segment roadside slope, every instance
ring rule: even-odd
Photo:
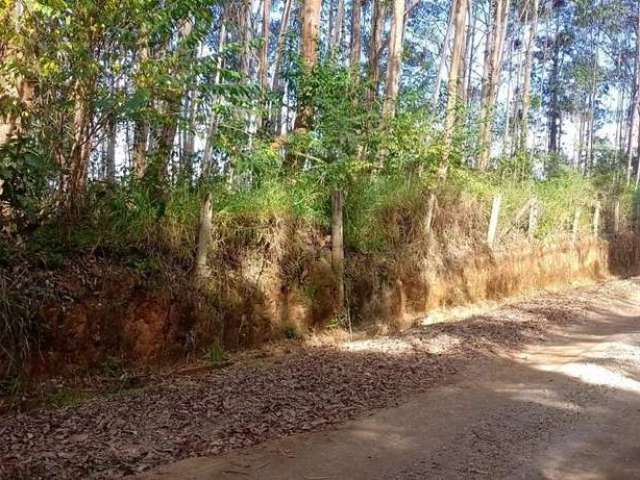
[[[311,349],[271,360],[198,375],[177,377],[128,395],[90,400],[75,407],[4,415],[0,423],[0,436],[10,439],[0,445],[0,478],[114,478],[169,464],[143,478],[315,478],[506,478],[521,468],[522,478],[555,478],[541,468],[562,472],[565,458],[583,454],[582,441],[592,448],[586,427],[601,424],[598,433],[605,433],[619,414],[626,425],[634,425],[640,406],[632,375],[639,375],[636,329],[640,300],[638,280],[625,280],[535,297],[461,322],[420,327],[400,337],[369,340],[331,349]],[[615,378],[614,385],[596,385],[582,363],[599,365],[601,378]],[[631,431],[614,452],[624,455],[636,439]],[[569,443],[566,438],[572,432],[586,432]],[[554,444],[567,448],[574,444],[574,450],[562,454]],[[611,458],[612,464],[637,466]],[[228,457],[211,457],[237,450]],[[605,468],[601,463],[588,468]],[[257,448],[240,450],[261,443]]]
[[[637,428],[640,417],[640,295],[637,282],[629,280],[573,292],[565,309],[555,301],[548,304],[547,316],[568,316],[569,323],[548,333],[543,342],[526,348],[518,353],[479,357],[459,373],[453,383],[416,396],[402,406],[380,411],[368,418],[348,423],[336,431],[297,435],[223,457],[190,459],[145,475],[140,479],[231,479],[235,478],[270,479],[378,479],[382,480],[437,479],[491,479],[502,478],[571,480],[622,479],[640,478],[640,433]],[[524,315],[541,307],[540,300],[513,306]]]

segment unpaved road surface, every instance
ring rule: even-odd
[[[222,457],[189,459],[143,475],[143,479],[215,479],[308,480],[351,479],[555,479],[559,480],[640,479],[640,283],[636,280],[625,280],[574,291],[564,297],[554,296],[545,309],[539,301],[516,305],[520,315],[527,315],[527,309],[564,319],[548,329],[543,340],[509,353],[478,355],[450,383],[414,397],[399,407],[381,410],[367,418],[349,422],[336,430],[296,435]],[[382,341],[369,341],[364,348],[391,348]],[[421,333],[419,328],[410,341],[414,343]],[[515,312],[507,307],[504,314],[511,315]]]
[[[0,415],[0,479],[74,478],[100,479],[136,475],[139,480],[170,480],[293,479],[300,480],[503,479],[640,479],[640,279],[629,279],[539,296],[450,324],[424,325],[398,337],[364,340],[332,348],[296,349],[290,354],[241,362],[227,369],[173,377],[121,395],[102,397],[63,408]]]

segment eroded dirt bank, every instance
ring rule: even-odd
[[[141,479],[230,479],[235,478],[268,479],[360,479],[399,480],[422,479],[541,479],[565,480],[630,479],[640,478],[640,361],[640,281],[628,279],[556,296],[546,296],[497,311],[486,318],[449,326],[434,337],[431,329],[418,329],[410,336],[394,342],[398,351],[405,340],[411,345],[424,345],[445,334],[453,341],[475,339],[475,346],[488,345],[498,338],[492,331],[491,318],[504,318],[510,326],[542,315],[548,328],[543,340],[516,351],[498,351],[476,355],[473,362],[467,362],[451,384],[434,388],[398,407],[379,411],[368,418],[350,422],[336,431],[297,435],[216,459],[206,458],[187,460],[145,475]],[[368,349],[386,348],[387,341],[368,342]]]
[[[453,324],[422,326],[400,337],[355,342],[338,348],[309,349],[274,359],[256,359],[253,363],[198,375],[176,377],[126,394],[87,401],[75,406],[2,416],[0,423],[0,478],[115,478],[170,464],[167,470],[144,478],[354,478],[632,478],[640,474],[639,435],[634,427],[640,419],[640,388],[636,380],[640,374],[640,333],[636,333],[640,309],[640,280],[623,280],[557,294],[547,294]],[[367,414],[331,433],[332,425]],[[214,457],[232,451],[240,452],[227,457]],[[241,450],[265,441],[258,449]],[[201,458],[172,463],[192,456]]]

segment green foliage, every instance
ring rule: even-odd
[[[288,325],[284,327],[284,332],[285,338],[289,339],[290,340],[295,340],[301,338],[301,334],[298,329],[295,325]]]
[[[21,139],[9,143],[0,148],[0,200],[10,206],[14,213],[15,228],[23,228],[28,224],[34,223],[43,213],[42,209],[47,196],[50,192],[50,183],[57,171],[50,158],[43,156],[32,140],[28,139]]]
[[[393,175],[387,175],[367,178],[353,184],[346,198],[346,216],[345,236],[348,247],[357,251],[366,252],[381,252],[399,246],[406,238],[403,234],[401,227],[402,219],[395,216],[399,212],[405,212],[410,216],[425,211],[427,200],[429,183],[416,176],[405,178]],[[419,223],[421,218],[412,218],[412,223]]]
[[[227,360],[227,357],[223,348],[219,343],[213,343],[209,349],[207,355],[207,359],[210,365],[214,368],[219,368],[223,366]]]

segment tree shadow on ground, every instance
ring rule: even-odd
[[[594,287],[585,291],[585,300],[568,317],[563,313],[568,296],[549,296],[456,323],[425,326],[394,338],[375,340],[358,351],[341,348],[309,348],[284,356],[198,375],[172,378],[125,396],[97,398],[77,406],[3,415],[0,430],[2,437],[8,440],[0,444],[0,478],[114,478],[191,457],[215,456],[287,436],[293,449],[309,442],[309,456],[327,464],[326,452],[336,451],[337,478],[521,478],[510,472],[524,472],[522,478],[572,478],[558,476],[562,472],[581,472],[598,478],[615,478],[600,474],[628,450],[598,453],[604,462],[588,461],[592,445],[579,438],[567,444],[564,427],[581,416],[594,425],[594,434],[600,434],[635,424],[640,411],[639,392],[543,369],[534,363],[521,363],[511,354],[531,343],[558,347],[601,342],[604,335],[616,333],[614,325],[631,334],[636,317],[622,314],[631,298],[621,297],[605,303],[607,292]],[[426,392],[419,409],[408,410],[406,419],[394,428],[393,418],[354,434],[351,443],[360,447],[342,452],[318,446],[303,433],[325,429],[383,408],[411,405],[411,398]],[[372,475],[358,476],[357,452],[369,449],[382,449],[395,459]],[[272,466],[261,469],[257,478],[305,478],[268,475]],[[462,393],[455,387],[460,380],[469,385]],[[620,468],[639,467],[634,463],[618,462]],[[551,449],[557,445],[574,445],[571,450]],[[278,462],[295,472],[294,462]],[[443,390],[433,387],[452,384]],[[601,367],[608,368],[606,356]]]

